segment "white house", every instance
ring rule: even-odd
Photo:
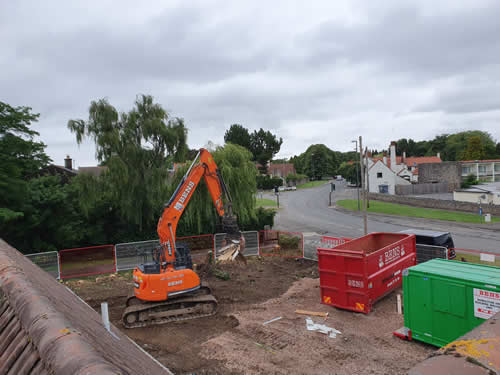
[[[385,155],[381,158],[376,158],[368,157],[369,192],[395,194],[395,185],[407,185],[418,182],[418,165],[424,163],[441,163],[440,155],[428,157],[407,157],[404,151],[402,156],[396,156],[396,143],[392,142],[390,146],[390,160]]]
[[[411,183],[407,180],[400,176],[392,170],[381,160],[378,160],[370,166],[368,171],[369,181],[369,191],[371,192],[378,193],[395,194],[395,185],[410,185]]]

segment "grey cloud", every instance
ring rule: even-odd
[[[175,116],[184,117],[189,128],[190,147],[201,147],[209,140],[222,144],[225,129],[235,121],[252,129],[263,127],[271,129],[284,138],[282,154],[288,156],[304,151],[310,143],[325,143],[334,149],[346,150],[351,148],[350,140],[362,134],[371,140],[368,146],[381,149],[397,137],[427,138],[448,130],[481,127],[500,139],[498,106],[500,71],[497,64],[500,59],[500,3],[494,2],[479,7],[473,2],[452,10],[442,1],[439,12],[432,12],[433,4],[424,12],[420,4],[402,6],[399,1],[379,1],[375,6],[362,2],[324,2],[321,9],[302,2],[285,1],[280,4],[207,2],[152,2],[148,8],[125,0],[117,8],[105,2],[62,2],[49,8],[44,2],[20,1],[0,4],[0,32],[3,38],[3,49],[0,55],[0,99],[15,105],[29,105],[42,114],[38,128],[53,160],[62,160],[67,153],[74,155],[81,165],[94,163],[94,151],[90,143],[78,148],[65,124],[69,118],[87,118],[90,101],[106,96],[119,110],[129,110],[137,93],[151,94]]]
[[[381,70],[387,73],[391,71],[395,73],[403,72],[420,77],[447,76],[472,71],[483,65],[497,64],[500,58],[500,25],[498,21],[500,14],[500,3],[494,2],[491,6],[477,9],[468,9],[437,16],[423,15],[416,6],[406,5],[388,11],[386,15],[378,19],[370,19],[370,23],[361,26],[347,27],[327,22],[302,37],[301,44],[314,46],[313,53],[307,58],[307,63],[327,64],[338,59],[346,59],[354,64],[371,61],[379,65]]]

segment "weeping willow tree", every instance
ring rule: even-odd
[[[134,108],[127,113],[120,113],[105,99],[91,102],[88,120],[68,120],[68,127],[75,135],[79,145],[85,137],[94,140],[96,151],[96,157],[100,164],[108,168],[102,179],[89,178],[81,181],[81,203],[84,209],[94,205],[105,189],[111,207],[108,209],[118,211],[127,222],[137,226],[139,233],[145,228],[155,227],[162,205],[166,201],[170,187],[169,181],[168,165],[173,161],[184,161],[188,148],[186,142],[188,133],[181,118],[170,118],[167,112],[149,96],[141,95],[136,98]]]
[[[228,143],[223,147],[219,147],[212,153],[213,157],[219,168],[230,192],[233,202],[233,211],[237,215],[239,224],[243,228],[250,228],[256,223],[255,204],[256,182],[257,170],[254,163],[251,161],[252,157],[251,153],[243,147]],[[207,188],[203,180],[202,180],[192,197],[179,223],[178,234],[183,235],[214,233],[216,228],[218,218],[211,198]],[[177,172],[170,190],[173,191],[188,168],[188,165],[186,165]]]

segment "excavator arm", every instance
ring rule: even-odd
[[[161,256],[162,264],[168,268],[172,268],[175,261],[176,237],[176,231],[178,223],[185,209],[202,178],[204,179],[217,212],[220,218],[228,218],[232,217],[232,202],[230,194],[225,184],[219,169],[210,153],[205,148],[200,150],[190,167],[182,179],[169,201],[166,205],[157,225],[157,230],[161,244],[160,248],[162,252]],[[226,204],[223,203],[225,198]]]

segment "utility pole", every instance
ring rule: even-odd
[[[364,231],[364,235],[367,235],[367,209],[366,202],[365,177],[363,161],[362,135],[359,138],[360,164],[361,172],[361,181],[363,194],[363,213]]]
[[[355,160],[356,172],[356,181],[357,195],[358,211],[360,211],[360,200],[359,181],[359,175],[358,168],[358,164]],[[358,144],[357,140],[353,140],[352,143],[355,143],[355,151],[358,152]]]
[[[368,151],[366,147],[365,150],[365,159],[366,177],[366,192],[367,208],[371,207],[370,206],[369,194],[370,192],[369,173],[368,162]]]

